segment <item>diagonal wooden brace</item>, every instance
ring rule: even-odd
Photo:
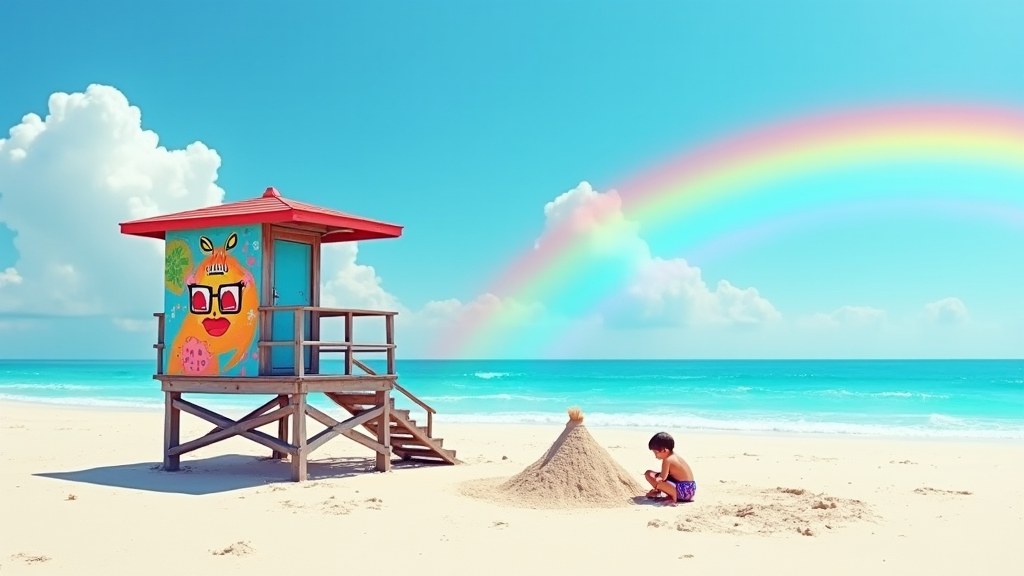
[[[295,454],[296,448],[268,434],[253,429],[279,419],[295,412],[294,406],[290,405],[253,418],[236,421],[185,400],[176,399],[173,407],[203,419],[217,426],[220,429],[195,440],[168,449],[167,455],[180,455],[234,436],[239,435],[268,447],[273,450],[291,455]]]
[[[342,435],[379,453],[384,455],[389,458],[391,457],[391,446],[385,446],[366,435],[354,430],[346,430],[341,433]]]
[[[280,404],[280,398],[276,397],[269,401],[237,420],[238,423],[261,415],[265,413],[270,409]],[[218,426],[212,429],[206,436],[217,432],[224,429]],[[284,414],[279,417],[284,418],[288,414]]]
[[[373,408],[362,412],[342,422],[338,422],[328,415],[313,407],[307,405],[307,413],[314,419],[328,427],[308,440],[307,447],[310,453],[315,450],[334,437],[349,431],[353,428],[382,415],[385,410],[381,407]],[[379,452],[383,450],[384,446],[379,444],[373,448]]]

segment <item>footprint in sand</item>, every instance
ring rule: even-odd
[[[972,495],[972,491],[963,491],[936,489],[928,487],[914,489],[914,492],[921,495],[937,494],[955,496],[961,496]]]
[[[221,549],[211,551],[212,554],[218,556],[242,556],[251,554],[255,551],[247,541],[239,541]]]
[[[493,528],[503,529],[508,527],[508,523],[503,521],[494,521],[492,525]]]
[[[351,513],[362,505],[363,508],[370,510],[381,510],[383,503],[382,499],[374,497],[368,498],[361,503],[354,500],[343,501],[338,499],[334,496],[330,496],[325,500],[313,503],[309,503],[297,502],[293,500],[284,500],[279,503],[284,508],[291,509],[293,514],[303,511],[317,511],[325,514],[338,515],[346,515]]]
[[[20,560],[26,563],[32,564],[33,563],[40,563],[48,561],[52,559],[43,555],[33,555],[22,552],[11,555],[10,559]]]
[[[796,454],[794,458],[798,461],[811,462],[830,462],[837,461],[839,458],[829,457],[822,457],[811,455],[806,455]]]

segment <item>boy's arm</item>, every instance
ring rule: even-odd
[[[657,478],[660,481],[667,481],[669,474],[670,466],[668,458],[667,458],[662,461],[663,462],[661,471]]]

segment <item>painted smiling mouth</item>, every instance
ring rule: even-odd
[[[207,318],[202,321],[202,325],[208,334],[213,337],[218,337],[224,334],[230,326],[230,321],[227,319],[222,317],[220,318]]]

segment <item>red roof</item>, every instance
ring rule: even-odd
[[[215,227],[263,224],[285,224],[289,223],[321,225],[327,228],[321,241],[325,243],[401,237],[402,226],[368,219],[284,198],[275,188],[267,188],[262,197],[133,221],[119,224],[122,234],[164,239],[167,231],[190,230]]]

